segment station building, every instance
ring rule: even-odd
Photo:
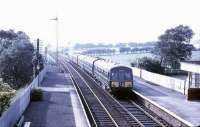
[[[200,97],[200,61],[184,61],[186,62],[181,62],[181,70],[183,70],[188,72],[187,85],[188,83],[188,99],[191,100],[196,100],[198,99],[199,101]]]

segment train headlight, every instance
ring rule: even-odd
[[[125,82],[125,87],[132,87],[132,82],[128,81],[129,82]]]
[[[116,81],[112,82],[111,83],[111,87],[119,87],[119,82],[114,82]]]

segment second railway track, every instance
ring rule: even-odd
[[[60,61],[63,67],[69,71],[73,77],[73,78],[75,82],[78,86],[86,101],[91,113],[92,113],[92,118],[94,122],[92,126],[106,127],[110,126],[123,127],[138,127],[136,126],[143,127],[156,127],[165,126],[146,112],[144,111],[138,106],[133,102],[127,101],[118,101],[115,99],[109,94],[99,86],[97,84],[91,77],[78,67],[75,65],[71,64],[67,61],[62,59]]]

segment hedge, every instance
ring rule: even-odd
[[[8,108],[12,97],[14,96],[15,92],[15,90],[11,88],[8,84],[4,83],[1,83],[0,86],[0,117],[4,111]]]

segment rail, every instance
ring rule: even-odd
[[[85,96],[87,100],[89,103],[90,107],[95,115],[94,115],[96,119],[98,126],[106,126],[106,125],[119,127],[120,126],[141,126],[143,127],[142,124],[138,123],[138,121],[134,118],[126,111],[123,110],[120,105],[117,104],[113,99],[108,96],[106,92],[101,89],[100,90],[98,86],[92,84],[91,81],[89,84],[87,79],[86,81],[85,79],[86,77],[82,78],[83,73],[79,72],[78,68],[75,69],[73,66],[68,63],[66,63],[68,66],[71,72],[76,74],[78,76],[80,82],[80,79],[82,82],[77,84],[81,85],[80,84],[87,86],[87,89],[89,89],[93,96],[93,98],[90,97],[92,96],[87,96],[87,93],[85,93]],[[86,87],[85,86],[83,90],[82,88],[82,93],[83,92]],[[98,100],[98,102],[101,105],[96,105]],[[103,110],[105,114],[106,113],[106,115],[104,114],[102,115],[103,111],[102,113]],[[89,101],[92,100],[93,102]],[[96,99],[97,101],[95,102]],[[89,92],[88,90],[87,92]],[[95,107],[94,106],[95,103]],[[90,99],[87,99],[88,98]]]
[[[80,91],[80,92],[83,97],[85,101],[85,103],[87,106],[92,118],[92,125],[97,127],[98,126],[102,126],[100,125],[104,126],[109,125],[116,126],[118,127],[114,120],[113,120],[111,116],[109,116],[108,112],[107,112],[105,107],[103,107],[101,103],[98,99],[94,99],[95,97],[95,96],[91,91],[90,89],[85,89],[85,92],[81,87],[77,85],[77,86]],[[73,68],[69,67],[71,66],[66,66],[66,67],[73,77],[75,82],[77,83],[75,84],[78,84],[79,83],[75,75],[76,70],[72,71]],[[98,119],[99,117],[103,117],[104,119],[101,121],[97,121],[97,117]],[[90,99],[92,100],[94,101],[92,106],[90,101]],[[94,112],[95,110],[101,112]],[[83,80],[82,80],[83,82],[85,81]],[[88,85],[87,87],[89,88]],[[90,98],[89,100],[88,97]],[[93,94],[93,98],[92,96]]]
[[[68,62],[63,63],[63,64],[68,66],[69,71],[75,71],[72,73],[76,73],[77,76],[78,74],[79,80],[82,80],[82,84],[84,84],[87,86],[98,101],[114,124],[114,126],[124,126],[118,121],[122,121],[122,119],[120,119],[113,115],[112,111],[115,112],[115,115],[118,114],[125,116],[125,119],[123,119],[123,122],[126,121],[128,126],[143,126],[141,127],[148,126],[161,126],[163,127],[164,125],[154,118],[149,114],[141,109],[141,108],[132,102],[130,103],[132,106],[132,108],[129,108],[122,104],[101,88],[99,88],[98,83],[90,76],[86,73],[81,70],[78,66],[73,64],[73,65],[68,63]],[[108,103],[105,103],[105,99],[106,101],[105,97],[108,97],[107,101],[110,100],[111,107],[115,108],[119,113],[116,113],[116,111],[112,110],[109,109]],[[136,114],[135,113],[130,111],[130,109],[133,109],[134,107],[136,112],[140,112],[140,115]],[[100,91],[95,89],[100,89],[101,92],[97,92]],[[77,85],[78,84],[80,85],[80,81],[79,83],[77,81]],[[131,123],[130,121],[135,121]],[[98,117],[97,120],[95,121],[98,121]],[[96,113],[94,112],[93,112],[94,114]],[[76,74],[71,74],[74,75]],[[96,118],[95,116],[94,119]],[[98,122],[97,124],[99,125]],[[103,95],[103,97],[101,96]],[[101,98],[105,98],[103,99]],[[121,109],[121,113],[120,111]],[[122,112],[123,110],[123,114]],[[101,117],[100,119],[102,119]],[[104,118],[103,120],[105,120]],[[90,107],[91,109],[91,106]],[[117,119],[119,120],[116,120]],[[130,120],[131,119],[133,120]]]

